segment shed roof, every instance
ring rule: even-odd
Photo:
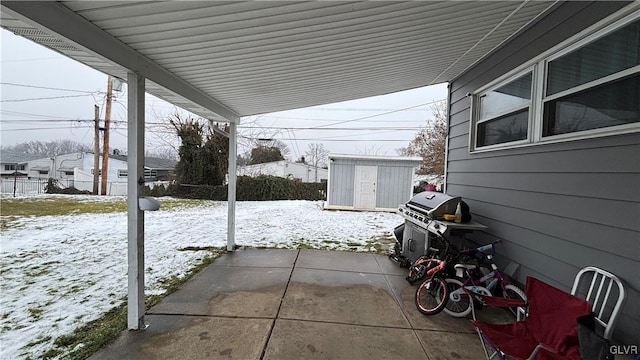
[[[257,2],[180,1],[160,2],[115,1],[2,1],[1,6],[1,26],[101,71],[125,79],[128,71],[136,72],[147,78],[147,91],[159,97],[209,119],[237,120],[242,116],[285,110],[385,94],[450,81],[550,10],[556,1],[501,1],[471,2],[467,1],[357,2],[336,1],[298,2],[265,1]]]
[[[418,163],[424,159],[417,157],[412,157],[390,156],[367,155],[349,154],[329,154],[329,159],[345,159],[368,160],[393,161],[398,161],[413,162]]]

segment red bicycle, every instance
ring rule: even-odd
[[[449,296],[449,290],[445,280],[446,276],[445,271],[447,265],[452,259],[457,252],[447,239],[439,237],[445,243],[446,247],[444,254],[444,259],[438,259],[435,255],[431,257],[422,257],[417,260],[411,268],[414,268],[407,279],[411,283],[408,278],[418,279],[423,276],[418,276],[423,270],[423,275],[426,279],[420,284],[416,290],[414,299],[417,308],[423,315],[434,315],[442,311],[446,306]]]

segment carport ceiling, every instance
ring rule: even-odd
[[[2,1],[2,27],[104,72],[125,79],[127,71],[133,70],[146,77],[148,92],[207,118],[235,120],[242,116],[278,111],[390,93],[450,81],[548,11],[556,2],[520,1],[476,2],[340,2],[330,1],[308,2],[226,2],[208,1],[144,2],[102,1],[22,2]]]

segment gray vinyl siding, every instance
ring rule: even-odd
[[[625,282],[628,295],[613,338],[627,344],[640,345],[640,220],[640,137],[638,133],[579,140],[469,154],[470,100],[467,95],[624,6],[625,3],[603,2],[567,2],[556,6],[555,10],[455,80],[450,85],[450,126],[447,165],[446,189],[449,194],[462,196],[470,206],[474,220],[489,226],[488,231],[470,236],[476,242],[485,242],[497,237],[504,240],[496,259],[503,267],[511,261],[520,265],[515,275],[518,282],[524,283],[527,276],[534,276],[568,291],[578,270],[589,265],[600,267],[617,275]]]
[[[418,162],[412,162],[396,160],[347,159],[343,158],[337,158],[330,164],[328,204],[336,206],[354,206],[354,193],[355,171],[355,166],[377,166],[376,201],[376,208],[381,209],[395,209],[399,204],[409,200],[412,187],[414,168]]]

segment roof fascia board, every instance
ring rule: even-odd
[[[420,157],[411,157],[389,156],[369,155],[347,154],[329,154],[328,157],[330,159],[342,159],[365,160],[374,160],[389,161],[387,160],[395,161],[418,162],[424,160]]]
[[[231,122],[239,121],[240,115],[223,104],[195,87],[125,44],[58,2],[52,1],[2,1],[1,5],[3,10],[37,28],[53,33],[76,46],[105,60],[132,71],[201,106]]]

